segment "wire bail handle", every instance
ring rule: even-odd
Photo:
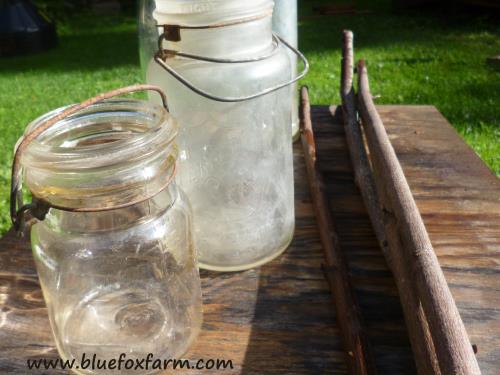
[[[10,215],[13,226],[16,232],[21,233],[24,225],[26,215],[30,213],[39,220],[43,220],[51,206],[50,203],[36,197],[33,197],[32,203],[24,204],[22,194],[22,177],[21,156],[31,142],[48,129],[60,121],[92,105],[111,98],[125,94],[141,91],[156,91],[161,97],[163,106],[168,112],[168,104],[166,95],[162,89],[156,86],[143,84],[138,84],[113,90],[88,99],[78,104],[73,105],[56,115],[47,119],[31,132],[25,135],[21,136],[15,147],[11,175],[10,208]]]
[[[220,102],[240,102],[253,99],[281,89],[296,82],[305,76],[309,70],[309,64],[305,56],[297,49],[292,46],[277,34],[272,32],[272,40],[273,44],[272,49],[269,53],[256,57],[244,59],[232,59],[214,58],[186,53],[179,51],[163,48],[163,40],[177,42],[181,40],[180,29],[207,29],[223,27],[239,24],[256,20],[268,16],[267,13],[263,15],[217,25],[195,26],[165,25],[158,25],[163,28],[163,33],[159,36],[158,43],[158,50],[153,59],[171,75],[180,82],[194,92],[206,98]],[[170,65],[166,62],[169,58],[173,58],[177,56],[189,59],[201,61],[225,64],[238,63],[246,63],[260,61],[272,57],[278,50],[281,43],[295,54],[303,62],[303,70],[295,77],[287,81],[268,88],[247,96],[235,97],[220,97],[204,90],[198,87],[184,77]]]

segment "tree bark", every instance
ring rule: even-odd
[[[415,293],[419,299],[428,323],[438,362],[442,374],[458,374],[463,375],[480,374],[480,370],[461,318],[438,261],[422,219],[394,150],[373,102],[369,87],[367,70],[363,60],[358,65],[358,104],[366,136],[378,191],[382,191],[392,209],[402,245],[402,255],[409,266],[410,285],[415,285]]]
[[[371,168],[364,144],[361,128],[357,118],[356,105],[356,98],[353,85],[354,68],[353,45],[353,32],[345,30],[343,34],[343,49],[341,74],[341,92],[344,127],[356,183],[360,191],[380,247],[393,274],[398,290],[418,373],[422,375],[440,374],[439,368],[434,350],[434,346],[422,308],[411,284],[410,270],[402,254],[402,245],[392,216],[386,200],[377,192]]]

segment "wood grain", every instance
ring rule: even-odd
[[[467,146],[443,116],[433,106],[377,106],[378,110],[400,161],[445,276],[460,313],[471,342],[478,350],[477,357],[482,374],[497,374],[500,364],[500,182],[471,148]],[[407,142],[412,135],[427,142]]]
[[[323,255],[309,192],[301,147],[295,145],[296,204],[297,220],[295,238],[291,246],[281,257],[258,269],[232,274],[202,273],[205,311],[203,331],[186,358],[224,358],[233,360],[235,369],[224,374],[346,374],[347,370],[329,290],[321,269]],[[497,179],[456,133],[434,107],[379,106],[378,110],[386,127],[427,228],[435,250],[472,342],[478,346],[477,356],[483,375],[496,375],[500,364],[500,272],[498,268],[500,247],[500,185]],[[318,165],[325,178],[330,207],[338,229],[340,242],[350,265],[351,276],[375,356],[378,372],[382,374],[412,374],[416,372],[395,283],[379,248],[361,197],[355,185],[343,128],[341,109],[324,107],[312,106],[312,119],[317,140]],[[0,374],[27,374],[26,358],[57,357],[48,322],[47,314],[26,240],[20,241],[10,233],[0,239]],[[64,374],[61,370],[51,370],[48,374]],[[188,371],[192,375],[202,372]]]
[[[338,324],[344,349],[346,353],[346,360],[349,373],[353,375],[361,375],[376,374],[372,352],[364,329],[360,310],[350,278],[348,265],[345,254],[340,245],[338,232],[330,210],[328,206],[328,196],[325,190],[325,181],[316,164],[317,157],[316,150],[316,143],[312,126],[308,88],[304,86],[301,88],[300,119],[301,140],[310,190],[317,223],[325,257],[325,272],[335,303]]]

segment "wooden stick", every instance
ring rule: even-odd
[[[355,181],[360,191],[378,241],[389,267],[392,271],[399,293],[411,344],[414,354],[416,366],[419,374],[424,375],[440,374],[432,340],[422,308],[410,282],[410,271],[402,254],[402,247],[393,217],[389,217],[390,210],[383,198],[378,194],[365,148],[361,128],[357,120],[356,107],[356,99],[353,86],[354,65],[353,50],[353,32],[344,30],[343,37],[343,51],[341,73],[341,94],[344,126],[347,142],[354,171]],[[385,207],[381,206],[383,200]]]
[[[383,218],[380,201],[377,194],[363,140],[361,129],[357,119],[356,106],[356,99],[353,86],[354,63],[353,56],[353,36],[352,31],[344,31],[341,73],[341,93],[344,127],[352,164],[354,168],[355,182],[361,190],[363,199],[372,222],[373,227],[383,251],[387,258],[389,258],[389,253],[385,234]]]
[[[364,61],[360,61],[358,68],[359,79],[358,84],[358,103],[369,148],[376,184],[379,191],[383,190],[393,210],[404,251],[403,255],[410,264],[410,271],[413,278],[409,283],[415,283],[415,292],[418,296],[423,308],[434,344],[438,361],[442,374],[480,374],[480,370],[466,331],[451,293],[449,289],[414,199],[394,150],[390,142],[382,122],[377,112],[370,93],[367,71]]]
[[[316,148],[310,114],[310,105],[307,87],[301,87],[301,139],[304,152],[308,177],[313,203],[325,256],[326,268],[326,274],[333,296],[339,325],[347,356],[347,362],[350,374],[375,374],[376,372],[372,354],[369,345],[362,328],[360,311],[350,279],[347,262],[341,249],[333,219],[329,210],[328,200],[325,191],[323,178],[316,165]]]

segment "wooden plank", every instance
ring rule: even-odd
[[[500,271],[498,266],[500,258],[500,182],[473,151],[465,143],[437,110],[430,106],[378,106],[378,110],[389,134],[431,238],[435,250],[472,342],[478,347],[478,361],[483,374],[496,374],[500,364]],[[340,188],[332,183],[329,187],[336,214],[345,216],[352,212],[353,204],[341,203],[353,198],[344,191],[345,196],[334,194]],[[345,171],[331,168],[333,161],[324,158],[325,167],[333,171],[327,181],[346,179]],[[350,236],[349,241],[355,246],[359,240],[344,230],[340,230],[340,235]],[[369,277],[357,287],[366,290],[373,287]],[[351,266],[353,273],[360,262],[360,256],[353,256]],[[327,155],[327,149],[320,150],[318,155]],[[340,116],[342,111],[338,108],[333,110]],[[348,231],[353,223],[346,222]],[[371,314],[370,307],[363,312]],[[340,152],[341,145],[335,145]],[[365,262],[374,264],[372,259]],[[325,126],[325,132],[330,130]],[[365,321],[370,322],[365,316]]]
[[[185,358],[200,359],[220,358],[233,360],[234,370],[224,373],[267,374],[346,374],[345,353],[340,342],[330,291],[321,267],[324,258],[310,198],[301,148],[297,145],[294,151],[296,179],[296,229],[294,241],[286,252],[276,260],[258,269],[243,272],[223,274],[205,271],[201,271],[204,300],[204,323],[201,335]],[[21,241],[11,231],[0,240],[0,373],[27,374],[26,358],[58,358],[51,335],[47,314],[27,240]],[[61,370],[49,370],[45,374],[66,374]],[[203,372],[186,371],[189,375]],[[185,371],[174,371],[181,374]]]
[[[500,270],[498,266],[500,259],[500,182],[471,148],[467,146],[443,116],[433,107],[405,106],[380,106],[379,110],[413,193],[448,283],[459,309],[471,341],[478,349],[477,357],[483,374],[496,374],[500,365]]]
[[[316,142],[313,129],[309,96],[307,87],[303,86],[301,90],[300,113],[300,125],[301,139],[310,191],[317,224],[325,258],[325,274],[330,286],[336,309],[337,322],[340,330],[341,338],[346,354],[348,372],[352,375],[371,375],[376,373],[373,354],[364,330],[361,314],[349,273],[348,263],[344,252],[340,245],[337,229],[328,203],[329,199],[325,189],[325,181],[316,164],[317,157],[316,150]]]
[[[345,251],[350,265],[351,277],[356,290],[364,321],[375,357],[378,373],[383,374],[414,374],[416,371],[406,329],[396,286],[379,247],[361,196],[355,185],[347,144],[345,138],[341,108],[332,108],[334,118],[322,107],[313,107],[312,113],[315,135],[317,140],[318,166],[325,178],[327,191],[330,198],[330,207],[337,225],[341,247]]]
[[[186,357],[190,359],[224,358],[233,360],[235,369],[224,373],[267,374],[346,374],[346,367],[328,287],[321,270],[323,256],[307,184],[301,148],[297,143],[295,148],[296,204],[297,217],[296,236],[290,248],[281,257],[258,269],[232,274],[202,273],[205,319],[201,336]],[[378,106],[379,110],[400,160],[472,342],[478,346],[478,358],[483,374],[495,374],[500,365],[499,257],[500,247],[500,183],[434,107]],[[341,244],[349,261],[353,282],[375,354],[379,374],[413,374],[415,369],[395,285],[379,249],[361,198],[355,186],[342,124],[341,111],[332,119],[328,107],[312,107],[312,114],[318,149],[318,164],[326,179],[331,209],[338,227]],[[21,242],[10,233],[0,239],[0,373],[26,374],[26,358],[57,357],[50,331],[47,316],[27,242]],[[49,370],[45,374],[64,374],[63,370]]]

